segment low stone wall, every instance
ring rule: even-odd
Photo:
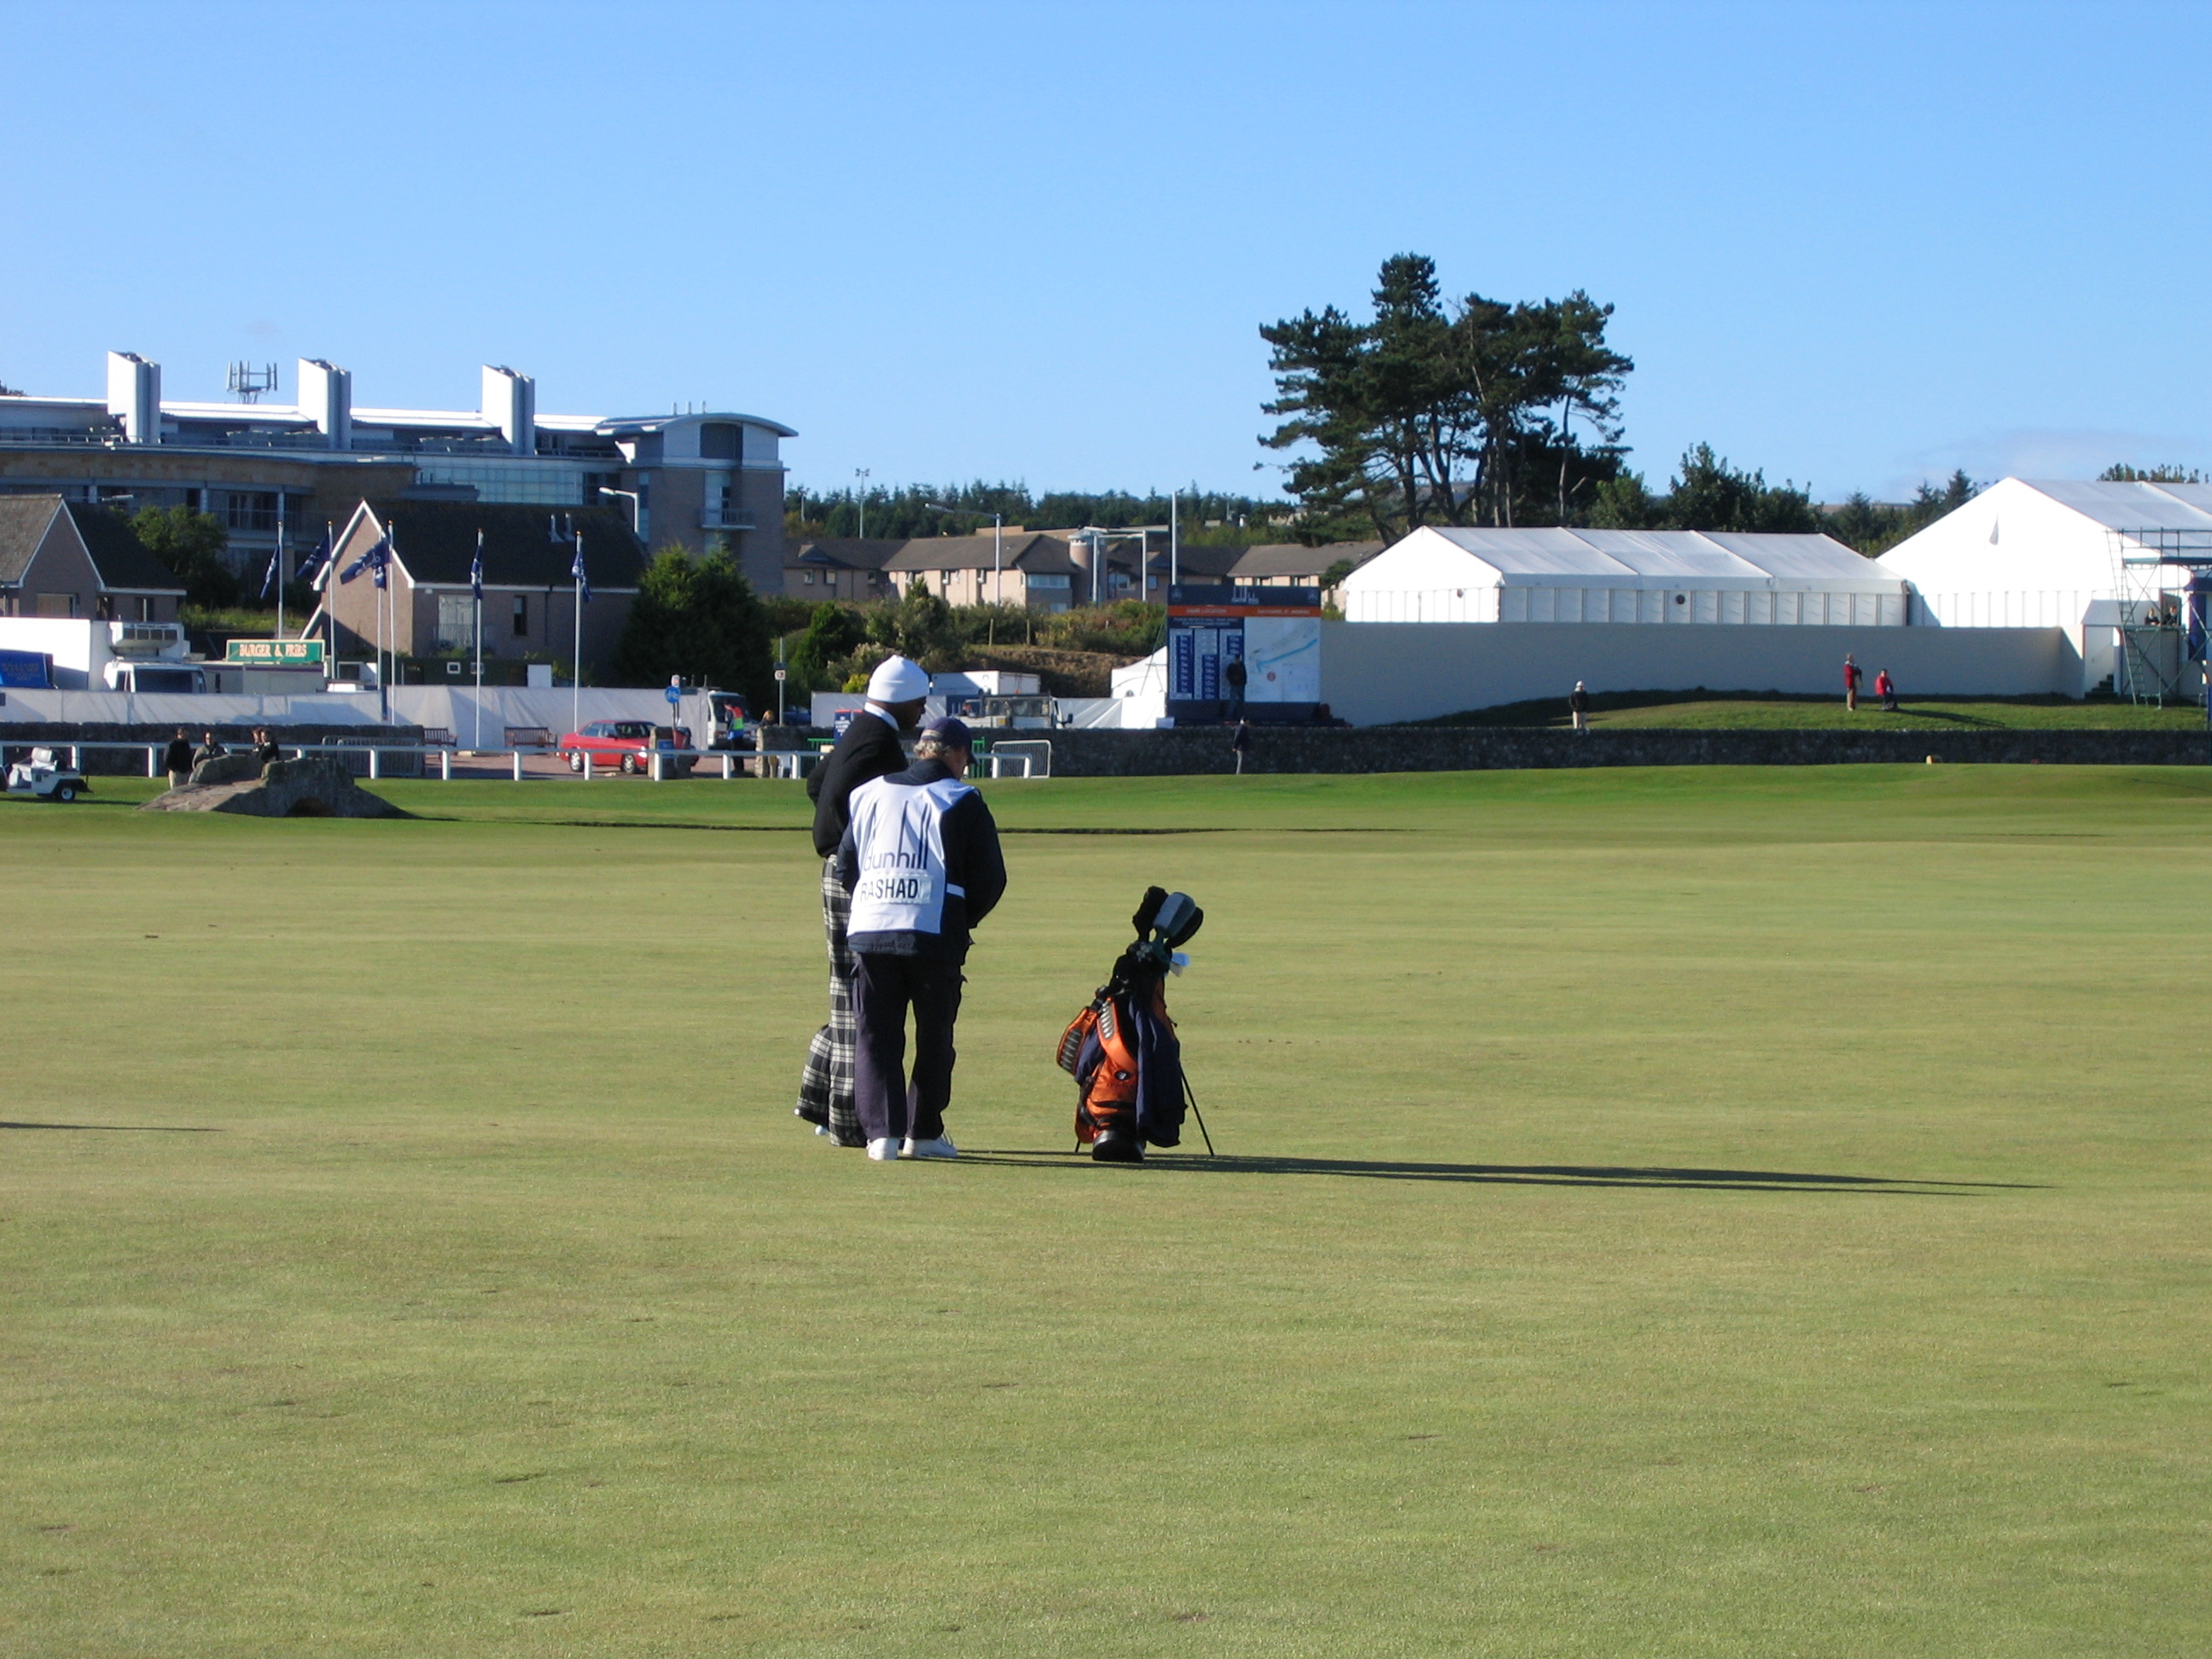
[[[10,761],[23,758],[33,746],[63,749],[73,744],[165,744],[174,736],[175,725],[102,723],[11,722],[0,726],[0,751]],[[404,726],[373,726],[351,724],[333,726],[278,726],[270,728],[281,746],[323,744],[421,745],[424,728]],[[88,775],[145,775],[144,756],[139,751],[90,750],[84,752],[82,770]],[[189,726],[187,738],[197,747],[205,732],[212,730],[220,742],[242,745],[252,742],[252,725]],[[380,769],[388,775],[418,775],[420,757],[394,754],[384,757]],[[354,776],[367,775],[367,756],[342,757]]]
[[[1966,732],[1701,731],[1656,728],[1577,734],[1562,729],[1253,727],[1247,773],[1306,774],[1401,772],[1632,766],[1922,763],[1929,757],[1945,763],[2198,765],[2212,761],[2212,739],[2202,732],[1975,731]],[[1226,774],[1236,770],[1229,729],[1214,727],[1139,731],[1061,731],[1052,733],[1054,775],[1071,777]]]

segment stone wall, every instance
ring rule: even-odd
[[[1887,732],[1629,730],[1577,734],[1568,730],[1374,727],[1360,729],[1254,726],[1245,769],[1249,773],[1323,774],[1626,766],[1922,763],[1929,757],[1946,763],[2204,764],[2212,760],[2212,740],[2204,732],[2060,731]],[[1142,731],[1060,731],[1051,734],[1053,775],[1069,777],[1227,774],[1236,769],[1229,728],[1212,727]]]

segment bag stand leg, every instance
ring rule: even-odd
[[[1182,1079],[1184,1095],[1206,1146],[1209,1157],[1217,1156],[1194,1096],[1185,1073]]]

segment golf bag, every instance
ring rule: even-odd
[[[1141,1162],[1145,1146],[1173,1146],[1179,1144],[1188,1095],[1178,1039],[1164,998],[1164,978],[1186,963],[1176,949],[1199,931],[1204,914],[1184,893],[1170,894],[1157,886],[1149,888],[1133,921],[1138,937],[1115,963],[1110,979],[1064,1032],[1058,1048],[1058,1064],[1075,1078],[1079,1092],[1074,1122],[1078,1146],[1088,1144],[1097,1162]]]

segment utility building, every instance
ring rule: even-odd
[[[1352,623],[1685,623],[1811,626],[1897,626],[1907,622],[1907,583],[1827,536],[1686,532],[1422,527],[1353,570],[1340,588],[1345,619]]]

